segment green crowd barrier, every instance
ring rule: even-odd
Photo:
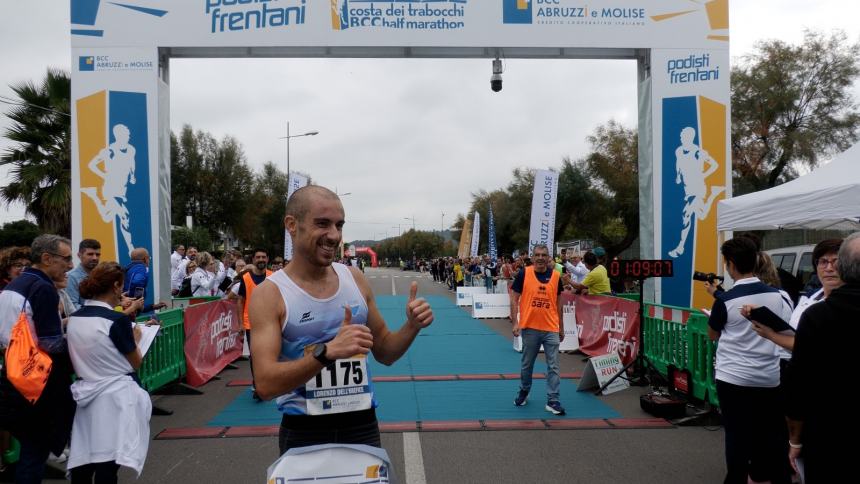
[[[15,438],[10,435],[8,440],[9,444],[8,448],[0,454],[0,459],[5,464],[14,464],[19,460],[20,452],[20,443]],[[0,369],[5,365],[5,353],[0,350]]]
[[[717,343],[711,340],[708,334],[707,316],[699,313],[687,323],[688,329],[688,337],[691,353],[688,362],[688,367],[692,377],[692,387],[694,397],[718,407],[719,403],[717,396],[715,378],[715,356]]]
[[[158,312],[157,317],[161,326],[161,332],[155,339],[147,353],[144,357],[138,373],[142,386],[150,393],[166,385],[182,378],[186,373],[186,364],[184,352],[184,310],[180,308]],[[147,321],[150,316],[142,316],[137,321]]]
[[[3,452],[2,456],[2,460],[4,464],[12,464],[16,463],[19,459],[20,455],[20,443],[14,438],[10,436],[9,441],[9,447]]]
[[[710,340],[708,333],[707,316],[696,309],[646,303],[643,325],[643,349],[645,355],[663,377],[668,377],[668,367],[672,366],[680,370],[689,370],[691,377],[692,397],[719,407],[716,390],[714,365],[715,361],[716,342]],[[688,311],[689,315],[685,323],[662,318],[665,309],[678,314]]]
[[[615,294],[615,297],[634,301],[638,301],[639,299],[639,294],[640,293],[637,292],[633,293],[619,293]]]
[[[219,296],[193,296],[191,297],[176,297],[172,298],[172,306],[174,309],[179,308],[184,308],[196,304],[204,303],[206,302],[219,300],[222,298]]]

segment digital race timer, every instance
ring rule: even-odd
[[[608,269],[609,276],[614,278],[619,277],[627,277],[637,279],[668,277],[673,277],[673,260],[614,260],[610,262]]]

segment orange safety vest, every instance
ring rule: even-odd
[[[245,330],[250,330],[251,327],[248,315],[249,304],[252,293],[257,285],[252,279],[250,270],[243,275],[243,281],[245,285],[246,293],[244,299],[243,322],[243,326]],[[268,278],[272,273],[270,270],[266,270],[266,277]]]
[[[520,327],[550,332],[559,332],[558,307],[558,286],[560,279],[559,273],[553,270],[549,282],[545,283],[538,280],[533,265],[525,268],[522,294],[520,300]]]

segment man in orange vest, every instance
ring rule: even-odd
[[[267,269],[268,261],[268,254],[265,249],[259,248],[254,250],[251,267],[251,269],[244,274],[240,282],[238,294],[238,307],[242,318],[245,335],[250,352],[251,342],[251,327],[248,315],[248,309],[252,295],[256,287],[273,273]],[[252,394],[254,400],[260,401],[255,388]],[[252,380],[253,382],[253,365],[251,365]],[[251,357],[249,354],[249,363]]]
[[[546,244],[536,244],[533,249],[533,257],[534,264],[519,272],[513,283],[511,293],[511,309],[512,331],[514,336],[522,336],[522,346],[521,383],[519,392],[513,403],[517,406],[525,405],[531,388],[534,363],[541,346],[543,345],[548,370],[546,375],[547,397],[546,410],[556,415],[565,415],[565,411],[559,401],[559,346],[564,337],[564,331],[561,306],[558,301],[558,297],[562,290],[559,273],[554,270],[554,263],[551,259]]]

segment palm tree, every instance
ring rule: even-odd
[[[19,202],[25,205],[27,213],[34,216],[41,231],[69,236],[71,225],[71,142],[70,131],[71,123],[70,110],[71,82],[69,74],[61,70],[49,69],[40,86],[27,82],[10,86],[17,96],[18,100],[6,100],[13,106],[7,114],[12,123],[3,136],[18,144],[4,152],[0,158],[0,165],[11,165],[9,182],[0,188],[0,198],[8,204]]]

